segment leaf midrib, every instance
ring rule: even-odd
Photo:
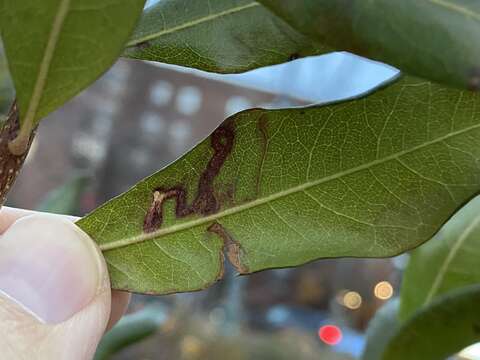
[[[142,233],[138,235],[102,244],[99,244],[100,250],[105,251],[112,250],[131,245],[195,227],[204,224],[250,209],[295,193],[302,192],[310,188],[342,177],[384,163],[423,148],[443,141],[450,138],[478,128],[480,128],[480,124],[477,124],[448,134],[438,138],[413,147],[367,163],[337,173],[284,190],[234,207],[229,208],[217,213],[204,217],[184,222],[179,224],[161,228],[156,231],[149,233]]]
[[[33,90],[30,99],[25,116],[23,119],[22,127],[28,129],[32,128],[46,82],[50,67],[62,27],[69,10],[71,0],[61,0],[56,14],[53,23],[47,42]]]
[[[230,8],[230,9],[219,12],[202,17],[196,19],[173,27],[168,29],[149,34],[137,39],[134,39],[127,43],[126,47],[131,47],[146,41],[161,37],[162,36],[193,27],[200,24],[215,20],[215,19],[230,15],[238,12],[246,10],[253,7],[260,6],[260,4],[256,2],[251,2],[251,3],[240,6]]]
[[[434,4],[448,9],[453,11],[464,15],[468,17],[471,17],[479,21],[480,21],[480,14],[476,13],[465,7],[451,3],[447,1],[443,0],[427,0]]]
[[[446,274],[451,263],[464,243],[475,229],[480,223],[480,216],[479,216],[468,226],[467,226],[453,246],[451,250],[445,258],[441,265],[439,270],[427,295],[423,304],[423,306],[427,306],[433,299],[437,293]]]

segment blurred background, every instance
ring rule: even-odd
[[[274,108],[330,102],[358,95],[396,75],[395,69],[345,53],[336,53],[327,55],[302,59],[237,75],[219,75],[171,66],[121,59],[100,79],[74,99],[43,121],[21,174],[9,196],[8,205],[22,208],[39,209],[82,216],[104,202],[126,190],[142,178],[172,162],[205,137],[227,117],[239,111],[253,107]],[[354,359],[362,353],[365,329],[377,309],[397,294],[406,257],[402,256],[391,259],[347,259],[318,261],[295,269],[270,270],[239,278],[230,268],[224,279],[206,291],[157,297],[134,295],[129,311],[132,315],[124,320],[116,330],[116,337],[107,338],[98,359],[256,359]],[[0,56],[0,116],[4,116],[13,97],[13,93],[4,58]]]

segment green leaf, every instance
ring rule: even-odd
[[[90,0],[0,0],[0,28],[11,73],[16,90],[20,112],[20,119],[22,126],[22,134],[27,133],[44,117],[70,99],[91,83],[110,67],[119,56],[141,13],[145,0],[108,0],[104,1]]]
[[[158,305],[154,306],[152,305],[135,313],[124,316],[112,329],[103,336],[95,354],[94,360],[106,360],[111,358],[114,354],[127,347],[143,340],[154,334],[167,319],[166,309]]]
[[[419,307],[426,306],[436,297],[454,289],[464,286],[480,283],[480,270],[478,264],[480,253],[480,197],[476,197],[451,218],[432,240],[413,251],[409,264],[404,275],[401,296],[400,319],[408,319]]]
[[[78,212],[80,199],[89,183],[90,183],[90,177],[82,174],[78,174],[71,177],[70,180],[60,187],[49,192],[37,207],[37,210],[40,211],[60,214],[77,215]]]
[[[397,322],[402,321],[402,327],[394,326],[383,318],[384,314],[379,313],[369,330],[373,335],[367,344],[365,359],[380,359],[384,349],[388,349],[383,359],[440,359],[468,345],[480,337],[480,312],[475,312],[472,304],[480,298],[479,291],[480,274],[478,267],[480,224],[479,208],[480,204],[480,197],[476,197],[456,213],[431,240],[414,250],[404,275],[401,294],[401,299]],[[430,354],[433,343],[437,352],[435,356],[424,357],[426,353]],[[415,349],[415,354],[408,353],[409,350],[403,348],[408,343],[408,347]],[[441,324],[441,330],[437,329],[437,323]],[[443,340],[448,336],[448,342]],[[450,328],[452,322],[456,324]],[[473,285],[477,286],[469,289]]]
[[[11,104],[14,97],[12,84],[11,83],[5,56],[4,55],[3,46],[0,40],[0,124],[4,121],[8,112],[8,109]]]
[[[429,239],[456,209],[480,189],[480,95],[446,88],[416,79],[405,78],[364,98],[315,107],[278,110],[253,109],[235,115],[224,122],[212,135],[175,163],[142,181],[127,192],[101,207],[79,222],[80,226],[98,242],[109,263],[113,287],[140,292],[162,293],[197,290],[209,285],[223,275],[223,251],[239,272],[248,273],[264,269],[299,265],[315,259],[346,256],[367,257],[393,256],[412,248]]]
[[[399,326],[398,316],[398,311],[400,303],[398,297],[388,302],[378,310],[374,317],[369,323],[366,335],[366,343],[364,351],[362,355],[362,360],[381,360],[384,351],[391,339],[398,330]]]
[[[329,45],[338,50],[346,50],[364,56],[391,64],[408,73],[463,88],[480,89],[480,2],[469,0],[404,0],[400,1],[384,0],[367,1],[363,0],[258,0],[287,21],[295,28],[322,43]]]
[[[145,11],[124,53],[127,57],[168,63],[191,67],[213,72],[228,73],[235,73],[259,67],[280,63],[300,57],[328,52],[328,48],[313,43],[310,39],[294,30],[286,23],[255,1],[247,0],[224,0],[220,1],[200,0],[162,0]]]
[[[437,298],[426,308],[422,308],[402,324],[397,334],[391,340],[383,356],[382,360],[433,360],[444,359],[471,344],[480,340],[480,286],[476,285],[455,290]]]

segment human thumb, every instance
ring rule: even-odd
[[[104,260],[99,249],[87,235],[69,220],[53,215],[42,214],[28,216],[20,219],[10,226],[0,239],[0,343],[1,359],[64,359],[83,360],[92,358],[99,341],[105,330],[110,314],[111,297],[109,280]]]

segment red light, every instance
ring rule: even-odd
[[[321,327],[318,331],[318,335],[320,339],[321,340],[325,343],[329,345],[335,345],[339,343],[341,341],[342,337],[342,332],[339,327],[332,325],[326,325]]]

